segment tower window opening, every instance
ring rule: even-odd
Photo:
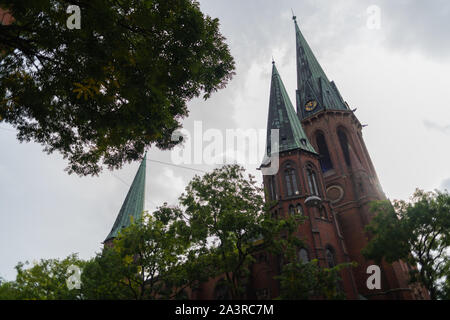
[[[327,264],[329,268],[334,268],[332,267],[336,266],[335,256],[333,251],[331,248],[327,248],[325,252],[325,256]]]
[[[297,204],[296,209],[297,214],[299,215],[303,215],[303,208],[301,204]]]
[[[307,170],[307,174],[309,189],[312,195],[316,195],[319,196],[319,192],[316,173],[311,167],[308,167]]]
[[[329,152],[324,135],[322,133],[318,133],[316,139],[317,144],[319,151],[320,157],[321,155],[320,163],[322,171],[323,172],[325,172],[332,169],[333,167],[330,156]]]
[[[349,166],[351,165],[349,152],[349,148],[348,139],[346,134],[342,129],[338,129],[338,136],[342,151],[343,151],[345,161],[348,167]]]
[[[305,248],[301,248],[298,253],[298,256],[300,263],[304,264],[309,262],[310,261],[309,257],[309,253],[308,252]]]
[[[297,194],[299,194],[299,191],[296,176],[295,170],[292,168],[290,164],[287,164],[284,172],[285,178],[287,195],[290,196]]]
[[[321,206],[319,209],[319,213],[321,218],[326,219],[327,219],[327,215],[326,210],[324,206]]]
[[[269,195],[271,200],[276,200],[277,196],[276,195],[276,187],[275,176],[273,175],[272,174],[269,178],[268,184],[269,190]]]
[[[289,208],[289,213],[292,217],[293,216],[296,214],[296,210],[294,206],[292,205],[290,205]]]

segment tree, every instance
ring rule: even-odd
[[[411,198],[410,202],[395,200],[392,206],[389,201],[377,201],[372,203],[371,211],[376,214],[367,228],[371,238],[363,253],[366,258],[380,262],[383,258],[390,263],[400,260],[406,261],[412,267],[410,273],[412,282],[420,282],[428,289],[431,299],[436,299],[440,297],[443,291],[441,281],[449,278],[449,254],[448,250],[450,243],[450,197],[448,192],[427,192],[417,189]]]
[[[177,298],[183,290],[191,283],[185,272],[193,263],[192,259],[186,262],[186,254],[188,257],[189,237],[185,233],[185,229],[182,221],[170,218],[164,222],[157,218],[161,212],[166,212],[167,208],[162,207],[154,215],[144,214],[142,221],[137,221],[121,231],[119,235],[114,241],[112,247],[107,247],[85,267],[82,278],[82,291],[85,299],[133,299],[140,300],[144,299]]]
[[[73,265],[82,269],[84,265],[84,261],[78,259],[77,254],[73,254],[62,260],[56,259],[42,259],[27,269],[28,262],[20,263],[16,266],[17,273],[16,280],[10,283],[10,287],[14,288],[15,294],[13,299],[40,300],[54,300],[81,299],[80,290],[76,288],[68,288],[67,281],[71,275],[69,267]]]
[[[281,271],[279,275],[274,277],[280,281],[280,294],[279,299],[286,300],[333,299],[345,299],[345,295],[340,286],[341,279],[340,275],[341,269],[353,267],[357,263],[342,263],[337,265],[332,268],[325,268],[320,266],[317,259],[306,262],[302,261],[298,253],[298,249],[304,246],[303,241],[299,236],[297,232],[298,228],[298,224],[292,224],[293,229],[289,228],[276,243],[275,252],[279,255]]]
[[[237,165],[226,165],[202,176],[195,176],[186,188],[185,192],[180,198],[180,204],[184,211],[184,215],[191,229],[193,241],[207,252],[215,268],[215,272],[212,276],[224,275],[223,287],[228,291],[229,298],[238,299],[244,298],[249,275],[249,268],[255,260],[253,256],[258,252],[265,250],[280,253],[281,243],[287,239],[295,239],[289,236],[296,231],[301,220],[299,216],[294,216],[278,220],[271,217],[263,198],[262,189],[257,186],[253,176],[245,177],[243,168]],[[287,238],[282,237],[283,233]]]
[[[439,298],[445,300],[450,300],[450,261],[448,261],[444,267],[443,272],[445,275],[445,279],[442,284],[442,290],[440,291]]]
[[[81,288],[83,299],[92,300],[128,300],[135,299],[133,292],[128,287],[124,275],[122,264],[123,262],[119,254],[113,250],[104,250],[86,263],[81,276]]]
[[[318,261],[314,260],[304,263],[301,262],[297,259],[283,266],[281,275],[276,278],[280,280],[280,299],[287,300],[304,300],[322,298],[329,300],[333,299],[345,299],[343,291],[339,289],[339,281],[341,280],[339,272],[343,269],[354,265],[349,263],[340,264],[332,268],[322,268],[318,265]]]
[[[18,292],[14,281],[7,281],[0,277],[0,300],[13,300],[17,299]]]
[[[201,13],[198,2],[191,0],[58,0],[0,0],[0,7],[9,10],[14,18],[12,25],[0,25],[0,122],[4,121],[17,128],[19,141],[34,141],[43,145],[47,153],[58,151],[69,161],[67,172],[81,175],[98,174],[104,165],[111,169],[121,168],[122,164],[141,158],[146,148],[155,145],[161,149],[168,149],[182,141],[170,137],[181,125],[181,120],[188,115],[186,102],[201,95],[206,99],[214,92],[226,85],[234,73],[234,61],[219,29],[219,21]],[[66,11],[70,4],[80,7],[81,29],[69,29],[66,24],[70,16]]]

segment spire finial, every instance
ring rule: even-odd
[[[272,57],[272,63],[274,66],[275,62],[273,56]]]
[[[291,9],[292,14],[292,18],[296,23],[296,17],[292,8]]]

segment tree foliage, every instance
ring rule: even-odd
[[[18,299],[18,292],[14,281],[7,281],[4,279],[0,277],[0,300],[14,300]]]
[[[177,277],[183,273],[184,261],[183,256],[187,251],[190,238],[183,236],[183,229],[180,225],[181,221],[171,221],[167,224],[151,215],[145,214],[142,220],[132,224],[127,228],[123,229],[113,243],[113,247],[106,247],[85,269],[83,276],[83,292],[85,297],[89,299],[137,299],[176,298],[178,291],[182,291],[184,278]],[[102,278],[103,274],[108,276]]]
[[[98,253],[95,257],[89,260],[83,270],[81,277],[83,299],[94,300],[128,300],[135,299],[134,293],[128,286],[126,278],[125,278],[127,269],[119,254],[113,250],[104,250],[100,253]]]
[[[80,260],[75,253],[64,259],[42,259],[28,268],[29,262],[22,263],[18,263],[16,267],[17,273],[16,280],[4,283],[0,286],[0,292],[4,294],[3,299],[43,300],[66,300],[81,299],[80,290],[75,288],[71,290],[67,285],[67,280],[71,275],[68,271],[69,266],[74,265],[82,269],[84,265],[84,261]]]
[[[34,141],[42,144],[47,153],[58,151],[69,161],[68,172],[82,175],[97,174],[105,164],[110,169],[120,168],[123,163],[139,159],[147,148],[154,145],[162,149],[170,148],[181,141],[172,141],[171,137],[175,130],[181,127],[181,120],[188,115],[186,102],[201,95],[206,99],[215,91],[224,87],[233,75],[234,62],[224,38],[219,29],[219,21],[201,13],[198,2],[191,0],[70,0],[0,0],[0,7],[9,10],[14,18],[13,24],[0,26],[0,122],[4,121],[17,128],[19,141]],[[66,22],[70,15],[66,11],[69,5],[78,5],[81,10],[81,29],[67,29]]]
[[[291,216],[284,219],[273,219],[264,201],[262,189],[257,186],[253,176],[246,177],[243,168],[237,165],[227,165],[213,171],[201,177],[195,176],[187,187],[185,192],[180,198],[180,205],[185,209],[184,214],[192,230],[193,241],[209,254],[215,267],[215,276],[224,275],[223,287],[228,291],[228,296],[234,299],[241,299],[245,297],[246,288],[248,284],[250,265],[255,262],[254,254],[264,250],[274,253],[281,253],[285,241],[296,241],[297,245],[301,243],[299,239],[292,236],[297,229],[302,220],[300,216]]]
[[[276,278],[280,280],[280,298],[284,300],[294,300],[325,299],[330,300],[345,299],[345,294],[340,288],[340,270],[353,266],[353,264],[347,263],[340,264],[332,268],[323,268],[318,265],[318,261],[314,260],[304,263],[297,259],[285,265],[284,264],[281,275]]]
[[[304,247],[304,243],[297,232],[298,228],[298,224],[291,224],[289,228],[285,231],[275,244],[273,252],[278,255],[280,266],[280,274],[274,278],[280,281],[280,294],[279,299],[286,300],[298,300],[321,299],[333,300],[340,299],[345,299],[345,294],[341,287],[341,279],[340,274],[342,269],[354,267],[357,263],[342,263],[330,268],[320,266],[317,259],[306,262],[301,260],[298,249]]]
[[[375,216],[367,229],[371,236],[371,240],[363,251],[366,258],[380,261],[384,258],[389,263],[400,260],[405,260],[411,267],[411,281],[422,283],[428,290],[432,299],[440,298],[444,291],[441,281],[448,282],[449,272],[450,218],[450,195],[446,192],[427,192],[417,189],[412,197],[410,202],[395,200],[392,206],[389,201],[378,201],[373,203],[371,209]]]

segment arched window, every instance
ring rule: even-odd
[[[348,139],[346,134],[342,128],[339,128],[337,134],[338,132],[338,136],[342,151],[344,155],[345,163],[346,161],[347,166],[349,166],[351,165],[349,152],[349,148]]]
[[[336,266],[336,262],[335,258],[334,251],[331,247],[327,247],[326,251],[325,252],[325,256],[327,264],[329,268],[334,268],[332,267]]]
[[[276,176],[272,175],[270,177],[269,175],[268,181],[269,195],[271,200],[276,200],[276,186],[275,177]]]
[[[303,212],[303,208],[301,204],[297,204],[296,209],[296,211],[298,215],[302,215],[304,214]]]
[[[325,172],[333,168],[329,152],[324,135],[323,134],[319,132],[316,136],[316,140],[319,151],[320,157],[321,155],[320,161],[322,172]]]
[[[319,189],[318,185],[316,172],[314,170],[311,166],[308,166],[307,169],[307,176],[309,189],[312,195],[316,195],[319,196]]]
[[[299,251],[298,255],[300,263],[307,263],[311,260],[309,258],[309,254],[308,252],[305,248],[301,248]]]
[[[327,213],[326,209],[323,205],[319,207],[320,216],[325,219],[329,218],[327,217]]]
[[[298,186],[297,181],[295,168],[294,170],[289,163],[284,167],[286,168],[284,172],[285,180],[286,184],[287,196],[291,196],[294,195],[299,194]]]
[[[292,217],[293,216],[296,214],[296,210],[294,206],[292,205],[290,205],[289,208],[289,213]]]

